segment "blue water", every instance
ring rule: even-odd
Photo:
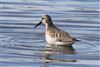
[[[100,28],[99,13],[100,12],[99,7],[99,0],[1,0],[0,7],[1,11],[0,12],[1,16],[0,21],[0,48],[1,46],[0,53],[0,57],[1,57],[0,61],[1,67],[99,67],[100,65],[100,60],[99,56],[100,50],[99,51],[100,44],[99,39],[100,41],[100,36],[99,32]],[[55,25],[61,29],[68,32],[69,33],[74,37],[80,40],[82,40],[81,41],[74,43],[72,47],[58,46],[51,46],[46,43],[44,35],[45,30],[45,26],[43,24],[36,29],[34,29],[34,26],[41,20],[41,16],[47,14],[49,14],[52,18]]]

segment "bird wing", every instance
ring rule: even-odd
[[[59,32],[58,30],[56,36],[57,34],[57,41],[65,42],[69,42],[73,41],[73,38],[69,35],[70,34],[66,32],[59,29],[58,28]]]
[[[46,32],[50,35],[52,36],[50,37],[56,38],[57,41],[62,42],[72,42],[73,40],[73,38],[69,35],[70,34],[62,30],[57,28],[53,28],[52,31],[50,28],[48,32]]]

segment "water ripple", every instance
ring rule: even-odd
[[[73,67],[96,67],[100,66],[99,63],[99,55],[100,49],[99,51],[100,44],[99,39],[100,41],[99,26],[100,22],[99,21],[99,12],[100,14],[99,5],[99,0],[74,0],[29,0],[4,0],[2,1],[1,2],[2,6],[0,6],[0,7],[2,10],[0,11],[1,15],[0,31],[1,34],[0,39],[0,45],[1,49],[0,50],[1,58],[0,63],[2,63],[2,66],[6,67],[10,66],[11,67],[15,66],[22,67],[49,67],[47,66],[55,67],[59,67],[57,66],[64,67],[68,66]],[[34,29],[34,26],[41,20],[41,16],[45,14],[49,14],[52,18],[54,22],[55,25],[63,30],[64,30],[70,33],[70,35],[80,40],[80,41],[75,43],[72,47],[60,46],[50,45],[46,44],[46,41],[44,35],[45,30],[45,26],[43,25],[42,25],[36,29]]]

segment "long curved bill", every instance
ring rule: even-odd
[[[37,28],[37,26],[38,26],[43,23],[42,22],[41,20],[38,24],[35,24],[37,25],[33,28]]]

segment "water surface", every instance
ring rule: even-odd
[[[0,62],[2,67],[98,67],[100,66],[99,61],[100,63],[99,55],[100,51],[99,49],[100,45],[99,40],[100,36],[99,32],[100,28],[99,23],[100,25],[99,16],[99,11],[100,13],[99,6],[99,0],[1,0],[1,4],[0,8],[3,9],[0,11],[1,15],[0,31],[1,32],[0,39],[0,45],[1,49],[0,50],[1,58]],[[52,18],[55,25],[63,30],[64,30],[70,33],[71,35],[72,36],[82,41],[80,41],[74,44],[73,45],[72,47],[48,45],[46,42],[44,37],[45,27],[44,25],[39,26],[37,29],[34,29],[34,26],[41,20],[41,16],[45,14],[49,14]]]

